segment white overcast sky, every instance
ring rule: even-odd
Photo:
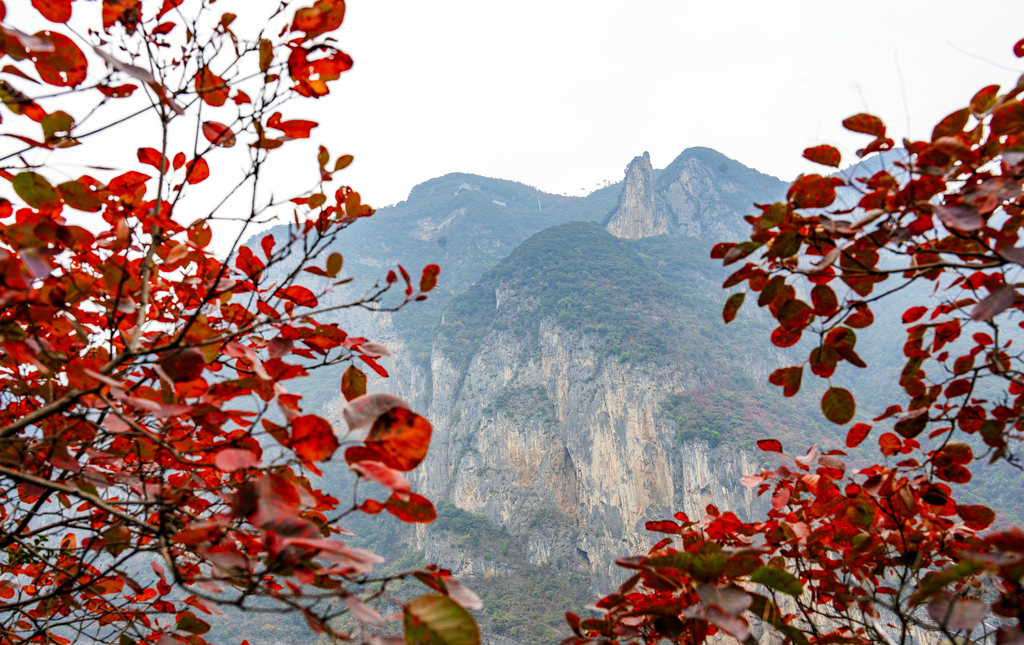
[[[1024,35],[1024,3],[1002,2],[813,1],[567,0],[351,0],[338,40],[356,62],[323,100],[295,102],[286,111],[286,117],[319,120],[311,142],[296,142],[277,155],[280,180],[297,185],[315,171],[315,143],[325,143],[333,155],[352,153],[357,161],[338,178],[358,189],[368,203],[379,206],[404,200],[413,185],[455,170],[520,181],[553,193],[586,194],[605,180],[618,181],[631,158],[648,150],[656,167],[664,167],[689,146],[709,146],[747,165],[787,180],[818,167],[801,159],[803,148],[825,142],[839,147],[847,164],[867,138],[843,131],[840,120],[865,109],[885,119],[896,141],[905,135],[925,139],[938,119],[967,104],[976,89],[989,84],[1014,85],[1024,64],[1012,55],[1013,44]],[[240,14],[236,29],[243,35],[277,6],[277,0],[220,0],[214,8]],[[6,0],[9,22],[31,31],[47,25],[30,17],[29,0]],[[140,136],[119,138],[134,144],[105,149],[105,154],[123,153],[124,167],[132,167],[136,145],[153,145],[141,123]],[[98,13],[100,2],[75,2],[76,21]]]
[[[822,142],[839,146],[847,164],[867,138],[843,131],[841,119],[866,109],[886,120],[892,136],[929,137],[933,125],[946,114],[967,104],[975,90],[992,83],[1013,86],[1024,66],[1012,53],[1013,44],[1024,35],[1024,5],[1018,2],[795,1],[561,0],[480,1],[353,0],[339,37],[356,64],[321,107],[321,137],[357,156],[347,180],[376,205],[402,201],[414,184],[454,170],[518,180],[551,192],[588,193],[604,180],[619,181],[630,158],[649,150],[655,167],[664,167],[689,146],[709,146],[749,166],[787,180],[815,166],[800,159],[803,148]]]

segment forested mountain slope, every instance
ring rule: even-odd
[[[354,225],[339,247],[357,290],[399,261],[414,271],[432,261],[442,265],[441,282],[431,299],[393,314],[338,315],[346,330],[387,344],[396,355],[384,361],[393,378],[371,381],[371,389],[394,392],[425,412],[435,428],[429,456],[414,476],[414,487],[438,504],[439,520],[416,531],[398,523],[354,521],[352,544],[380,552],[397,569],[433,561],[453,571],[484,598],[485,608],[478,614],[487,642],[497,645],[556,641],[564,632],[562,612],[581,607],[594,591],[606,591],[619,577],[614,558],[645,549],[654,539],[643,523],[681,511],[699,518],[708,503],[747,516],[764,512],[764,504],[739,485],[740,476],[768,463],[768,456],[752,449],[754,440],[773,435],[795,450],[817,443],[840,447],[846,431],[826,422],[819,412],[820,384],[810,383],[792,400],[766,382],[769,372],[807,355],[771,348],[769,319],[750,301],[731,325],[722,325],[723,282],[732,269],[708,258],[713,243],[742,236],[753,203],[775,202],[785,196],[786,184],[705,148],[686,150],[662,172],[652,168],[646,152],[627,165],[624,181],[581,198],[545,194],[519,183],[454,173],[414,187],[408,199]],[[902,343],[898,310],[877,309],[875,327],[863,333],[858,350],[873,369],[861,371],[846,366],[833,380],[859,392],[859,418],[868,419],[887,403]],[[303,407],[343,425],[337,375],[302,384]],[[1004,511],[1018,512],[1018,473],[1007,470],[974,485],[973,495],[1002,500]],[[326,473],[325,485],[347,495],[351,485],[339,468]],[[247,636],[253,645],[282,641],[281,625]],[[328,294],[339,302],[353,291]]]

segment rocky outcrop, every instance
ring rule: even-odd
[[[652,165],[649,153],[645,151],[642,155],[634,158],[625,170],[625,180],[618,207],[609,218],[606,228],[609,232],[618,237],[630,239],[673,233],[674,229],[669,220],[669,213],[661,196],[656,192]]]
[[[463,376],[452,359],[436,348],[431,360],[433,392],[428,413],[435,426],[431,450],[416,479],[417,489],[432,499],[444,499],[527,538],[529,563],[570,562],[591,573],[595,591],[607,591],[621,580],[621,571],[613,564],[617,557],[646,550],[658,539],[643,527],[648,520],[670,517],[677,509],[701,518],[708,503],[751,517],[754,500],[738,483],[741,476],[756,469],[748,454],[735,449],[712,449],[700,441],[678,444],[674,422],[661,416],[661,405],[668,395],[700,386],[687,372],[664,366],[637,366],[598,358],[594,339],[544,320],[536,339],[497,329],[489,333]],[[459,557],[451,556],[444,565],[457,572]],[[481,565],[464,568],[471,574]]]
[[[662,234],[697,237],[712,240],[738,239],[748,228],[741,218],[750,213],[754,203],[770,203],[784,198],[786,185],[778,179],[758,172],[707,148],[692,148],[686,150],[655,178],[648,153],[635,158],[626,169],[624,186],[618,207],[607,220],[606,229],[618,237],[634,239]]]

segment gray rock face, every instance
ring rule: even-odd
[[[759,501],[738,483],[741,477],[758,469],[750,455],[733,447],[710,448],[705,442],[677,442],[674,421],[661,416],[662,404],[669,395],[697,388],[702,384],[684,370],[651,364],[631,365],[597,357],[594,339],[544,319],[536,339],[506,330],[491,330],[462,376],[452,359],[435,346],[431,359],[429,378],[416,377],[396,388],[433,421],[434,429],[430,453],[416,475],[416,489],[433,500],[446,500],[527,538],[529,564],[565,562],[590,573],[595,592],[609,591],[623,576],[614,559],[646,550],[660,537],[643,528],[648,520],[669,518],[677,510],[699,519],[709,503],[751,518]],[[456,573],[507,575],[504,564],[474,560],[459,549],[438,542],[428,534],[420,539],[427,558]],[[503,307],[522,305],[506,294]]]
[[[618,237],[630,239],[637,239],[650,236],[674,233],[676,227],[671,225],[668,210],[664,201],[656,191],[652,165],[648,151],[641,156],[635,157],[626,169],[624,187],[617,210],[612,214],[607,224],[607,230]]]
[[[714,240],[738,239],[748,228],[741,217],[752,212],[752,203],[772,203],[785,197],[786,184],[776,178],[760,173],[707,148],[693,148],[685,151],[660,174],[656,182],[648,153],[635,158],[626,169],[624,186],[618,207],[609,218],[605,228],[618,237],[633,239],[657,235],[691,236]]]

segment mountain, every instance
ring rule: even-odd
[[[722,284],[731,270],[708,258],[713,243],[744,237],[752,204],[784,200],[787,184],[704,147],[685,150],[664,170],[653,169],[647,152],[628,163],[623,181],[581,198],[546,194],[524,184],[466,174],[450,174],[416,186],[406,200],[354,225],[339,242],[347,274],[360,277],[352,287],[327,296],[321,304],[342,303],[397,261],[414,270],[432,261],[442,265],[441,281],[429,300],[394,313],[336,314],[346,330],[385,343],[396,355],[386,364],[392,379],[372,379],[370,388],[400,395],[434,424],[430,454],[413,476],[414,488],[436,502],[438,521],[414,528],[387,517],[354,517],[348,527],[358,535],[350,543],[385,555],[393,572],[433,562],[452,571],[483,598],[486,607],[477,614],[487,645],[554,642],[567,635],[562,612],[579,610],[599,592],[608,592],[623,576],[614,559],[646,549],[660,537],[645,530],[644,522],[682,512],[699,519],[709,503],[747,518],[763,514],[766,503],[738,484],[741,476],[773,463],[752,444],[770,435],[796,450],[818,443],[841,446],[844,432],[823,419],[818,409],[824,383],[808,378],[800,395],[788,400],[766,381],[772,369],[801,362],[810,346],[778,351],[767,342],[774,322],[751,302],[728,327],[721,323]],[[891,401],[893,390],[877,386],[899,372],[900,307],[877,307],[875,328],[861,332],[860,354],[880,371],[841,371],[832,381],[858,392],[860,421]],[[305,409],[343,425],[337,373],[322,372],[298,385]],[[249,625],[231,619],[218,628],[261,645],[294,640],[300,621],[288,619]],[[1007,470],[967,494],[1017,507],[1018,475]],[[343,463],[326,467],[323,485],[337,494],[350,494],[352,477]],[[886,160],[875,157],[846,175],[872,173]],[[398,584],[397,596],[411,591]]]
[[[691,148],[683,152],[666,168],[655,177],[648,152],[636,157],[626,168],[624,184],[618,206],[605,222],[608,231],[618,237],[634,239],[660,235],[686,236],[718,241],[738,239],[747,228],[741,217],[750,213],[753,203],[772,203],[783,199],[788,185],[778,179],[758,172],[707,148]]]

